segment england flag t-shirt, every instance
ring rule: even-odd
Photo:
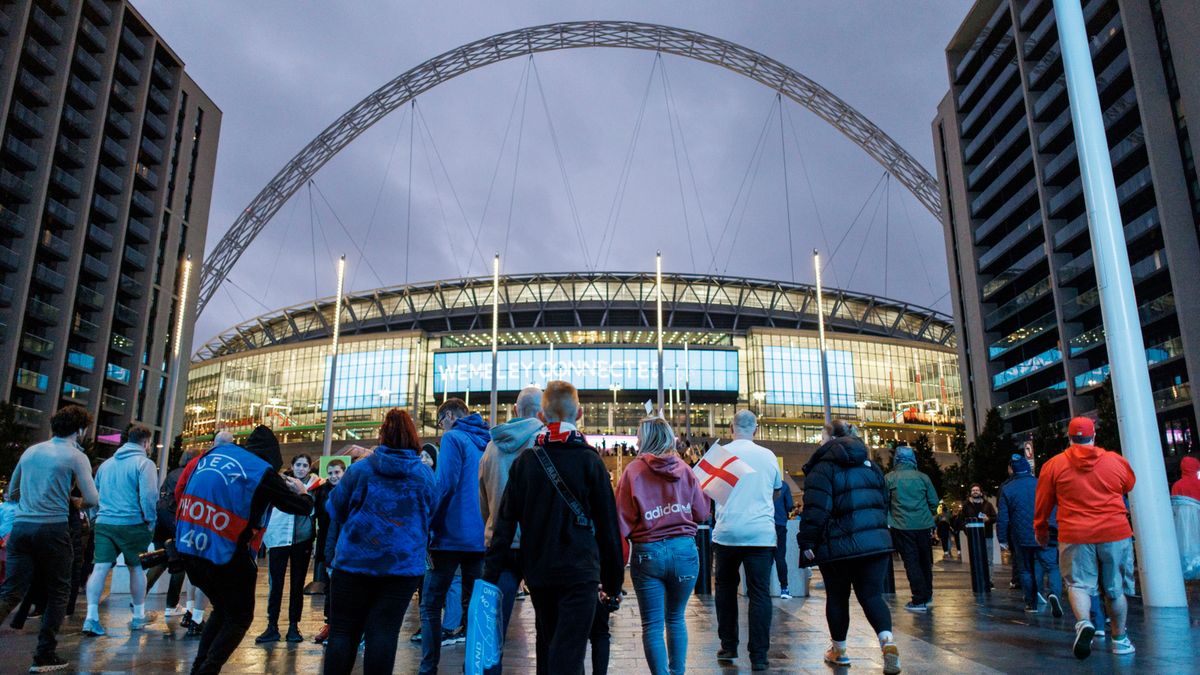
[[[771,451],[748,440],[735,440],[723,445],[726,450],[751,466],[755,470],[740,477],[724,505],[717,504],[713,542],[725,546],[776,547],[773,493],[783,485],[777,458]]]

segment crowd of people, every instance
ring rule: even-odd
[[[305,593],[324,594],[325,625],[315,639],[325,644],[324,671],[332,674],[351,673],[361,651],[366,673],[392,673],[402,624],[416,594],[422,674],[438,672],[442,646],[465,638],[473,589],[482,580],[500,589],[499,634],[507,634],[515,601],[526,589],[535,614],[536,669],[539,674],[582,673],[590,645],[592,673],[607,672],[610,615],[622,605],[627,567],[641,618],[642,651],[650,673],[684,673],[688,654],[687,605],[702,572],[696,533],[711,525],[719,663],[735,661],[742,644],[738,588],[747,594],[746,649],[753,671],[769,669],[772,630],[771,573],[778,575],[782,599],[788,599],[787,521],[797,513],[800,568],[819,568],[826,592],[825,615],[831,642],[823,658],[836,668],[852,665],[847,643],[852,592],[877,636],[885,674],[902,672],[884,585],[896,552],[903,562],[912,596],[903,609],[924,614],[933,608],[933,533],[948,557],[953,532],[974,523],[1011,555],[1026,611],[1064,615],[1063,593],[1077,621],[1071,651],[1081,660],[1090,654],[1095,638],[1110,635],[1113,654],[1134,653],[1126,626],[1134,556],[1126,498],[1136,480],[1125,458],[1095,446],[1092,421],[1080,417],[1069,423],[1070,448],[1046,462],[1036,477],[1026,457],[1015,454],[995,505],[974,485],[960,513],[953,517],[909,447],[896,448],[892,470],[885,474],[850,423],[836,419],[826,428],[826,440],[804,466],[803,503],[794,505],[777,456],[755,441],[759,421],[749,409],[735,412],[718,491],[702,485],[671,425],[659,415],[638,424],[638,455],[625,466],[614,487],[603,460],[578,429],[583,412],[576,389],[566,381],[520,390],[508,421],[491,427],[461,399],[447,398],[437,410],[441,445],[424,444],[408,411],[393,408],[384,416],[376,445],[327,462],[322,479],[311,456],[297,453],[285,467],[277,438],[267,426],[256,427],[240,446],[226,430],[203,452],[187,452],[162,484],[148,453],[154,433],[137,423],[125,432],[125,443],[94,472],[77,442],[92,421],[82,407],[66,406],[51,419],[52,439],[25,450],[9,483],[6,577],[0,591],[0,621],[22,603],[38,602],[43,615],[31,671],[48,672],[70,666],[56,651],[57,633],[82,581],[76,561],[90,557],[83,634],[105,636],[99,601],[118,555],[125,560],[134,632],[156,619],[146,608],[147,588],[169,574],[166,610],[199,639],[192,673],[219,673],[254,622],[258,558],[264,549],[268,573],[267,627],[254,642],[299,641]],[[1200,499],[1200,465],[1173,489],[1181,497]],[[287,634],[278,630],[286,579],[288,596]]]

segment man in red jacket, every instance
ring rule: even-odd
[[[1057,506],[1059,554],[1063,578],[1069,589],[1070,603],[1078,619],[1073,651],[1078,660],[1089,657],[1096,627],[1088,620],[1092,596],[1100,589],[1108,599],[1113,629],[1112,653],[1129,654],[1135,651],[1126,633],[1127,606],[1121,569],[1122,563],[1131,553],[1132,534],[1123,497],[1134,488],[1136,479],[1130,465],[1121,455],[1096,447],[1094,424],[1090,418],[1078,417],[1071,420],[1068,429],[1071,445],[1062,453],[1051,458],[1043,467],[1037,484],[1034,527],[1037,543],[1047,545],[1051,512]]]

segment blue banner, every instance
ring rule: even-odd
[[[486,670],[499,664],[503,642],[501,612],[502,602],[502,593],[497,586],[480,579],[475,581],[468,611],[466,651],[464,668],[466,675],[484,675]]]

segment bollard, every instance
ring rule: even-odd
[[[711,527],[706,524],[697,525],[697,532],[695,536],[699,562],[699,570],[694,589],[696,595],[712,595],[712,544]]]
[[[987,557],[989,553],[984,535],[984,522],[968,522],[965,526],[972,587],[973,593],[984,593],[989,592],[989,574]]]
[[[896,591],[894,563],[894,554],[890,553],[887,556],[887,569],[883,580],[884,584],[883,593],[895,595]]]

